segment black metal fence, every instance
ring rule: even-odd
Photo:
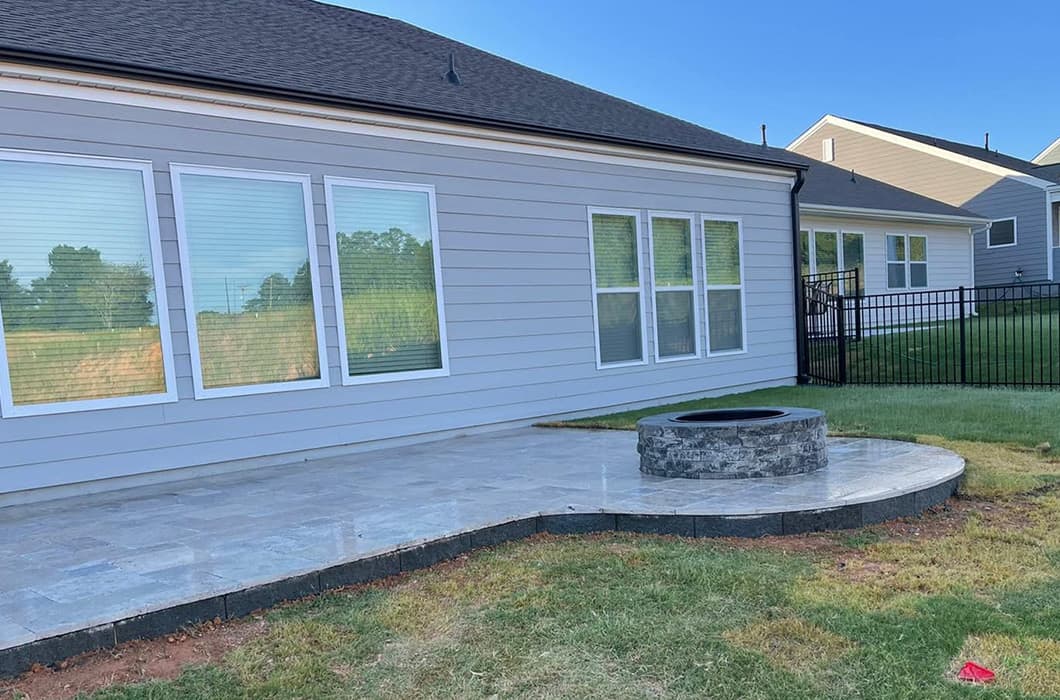
[[[985,386],[1060,386],[1060,284],[1026,284],[887,293],[874,295],[844,294],[844,290],[859,290],[856,270],[806,276],[802,284],[806,331],[803,338],[803,375],[813,382],[827,384],[961,384]]]

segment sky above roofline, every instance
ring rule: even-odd
[[[979,7],[957,2],[895,2],[868,6],[828,1],[807,5],[770,0],[754,3],[697,3],[663,0],[649,4],[632,0],[536,0],[530,4],[487,0],[329,0],[334,3],[396,18],[544,71],[751,142],[760,141],[760,124],[767,123],[770,145],[785,146],[826,112],[971,144],[981,144],[985,130],[991,133],[991,146],[1028,161],[1060,135],[1060,95],[1042,82],[1055,45],[1055,32],[1034,3]],[[1014,49],[998,50],[1004,37],[1018,44]]]

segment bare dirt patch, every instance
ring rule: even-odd
[[[222,623],[210,622],[156,639],[131,641],[113,648],[89,652],[62,662],[53,668],[39,666],[17,678],[9,681],[0,680],[0,698],[25,698],[29,700],[67,700],[81,693],[90,693],[109,686],[131,684],[154,679],[169,679],[177,677],[185,667],[216,662],[230,650],[264,634],[268,626],[263,618],[252,618]]]

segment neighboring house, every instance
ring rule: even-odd
[[[800,196],[800,234],[802,274],[825,273],[857,268],[859,273],[862,294],[874,294],[954,288],[974,285],[973,232],[989,223],[986,219],[964,210],[887,184],[858,173],[807,159],[810,164]],[[854,290],[843,290],[848,296]]]
[[[1058,138],[1031,160],[1035,165],[1052,165],[1060,163],[1060,138]]]
[[[805,162],[783,150],[748,144],[528,68],[398,21],[303,0],[115,0],[105,3],[0,0],[0,393],[0,503],[235,468],[274,464],[539,419],[794,382],[796,372],[793,189]]]
[[[1060,251],[1060,164],[1037,164],[979,147],[847,119],[827,114],[789,145],[791,151],[850,170],[991,219],[992,223],[975,234],[975,281],[980,285],[1053,280]]]

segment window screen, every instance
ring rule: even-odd
[[[168,391],[159,314],[165,313],[163,288],[156,279],[156,261],[153,257],[151,223],[145,178],[150,177],[150,167],[97,160],[57,157],[38,160],[12,160],[0,155],[0,301],[8,372],[4,403],[12,414],[27,406],[157,395]]]
[[[255,176],[232,171],[207,172],[173,166],[177,204],[183,213],[181,244],[185,258],[186,303],[189,307],[189,325],[196,331],[199,372],[203,390],[237,387],[266,387],[322,379],[318,335],[320,323],[314,304],[316,271],[310,257],[306,211],[307,180],[296,176]]]
[[[443,369],[443,355],[435,261],[436,236],[432,224],[430,190],[426,188],[360,186],[354,182],[329,181],[331,214],[334,222],[333,243],[335,247],[348,372],[350,377]]]
[[[845,289],[843,294],[854,294],[863,295],[865,290],[864,242],[864,236],[859,233],[843,233],[843,270],[857,269],[858,275],[858,286],[856,290]]]
[[[597,321],[597,334],[599,345],[599,361],[600,365],[643,361],[643,343],[641,310],[638,239],[638,221],[637,216],[594,212],[591,216],[591,242],[593,251]]]
[[[888,288],[906,288],[906,266],[905,237],[900,235],[887,235],[886,240]]]
[[[833,231],[815,231],[814,237],[815,243],[815,251],[816,273],[835,273],[839,268],[839,257],[837,242],[837,233]]]
[[[650,223],[652,246],[652,262],[655,291],[655,317],[657,340],[657,357],[663,359],[694,356],[698,353],[696,325],[695,293],[693,269],[692,234],[692,219],[686,218],[652,217]]]
[[[743,290],[741,264],[741,234],[739,222],[705,219],[703,223],[706,278],[706,294],[709,348],[711,353],[744,350]]]

